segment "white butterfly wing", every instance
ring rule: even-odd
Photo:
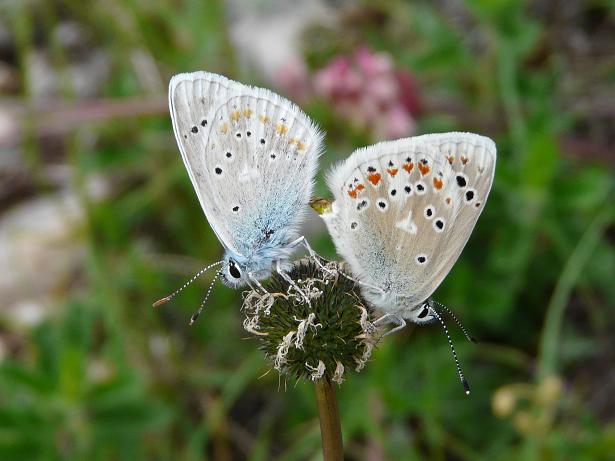
[[[335,197],[331,213],[323,215],[339,253],[345,258],[354,273],[365,282],[393,293],[409,308],[427,299],[436,289],[448,273],[463,249],[483,208],[492,184],[495,167],[496,151],[495,144],[488,138],[468,133],[444,133],[417,137],[382,143],[355,151],[351,156],[333,169],[328,177],[328,184]],[[396,309],[403,306],[389,306]]]
[[[287,240],[293,237],[304,213],[311,194],[318,157],[321,151],[322,135],[308,117],[294,104],[268,90],[246,86],[218,75],[205,72],[178,74],[171,79],[169,90],[169,102],[174,132],[183,160],[204,212],[212,228],[224,247],[246,257],[274,235],[279,239],[282,233]]]

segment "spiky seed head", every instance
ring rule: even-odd
[[[372,310],[364,300],[356,284],[341,274],[342,266],[337,263],[328,263],[326,272],[311,260],[301,260],[295,264],[288,274],[303,295],[276,273],[263,285],[268,294],[257,291],[245,291],[243,309],[246,315],[243,327],[258,339],[261,349],[280,373],[311,380],[327,379],[341,384],[349,370],[360,371],[364,367],[379,336],[371,321]],[[309,305],[305,300],[304,296],[310,299]]]

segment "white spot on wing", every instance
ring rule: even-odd
[[[414,223],[412,219],[412,212],[411,209],[406,219],[401,220],[396,223],[396,228],[400,229],[411,234],[416,234],[417,232],[417,227]]]
[[[244,163],[243,167],[238,176],[238,180],[240,183],[244,183],[257,179],[260,175],[257,169],[253,168],[249,168],[248,164]]]

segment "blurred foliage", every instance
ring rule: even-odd
[[[446,340],[437,328],[410,328],[381,344],[363,373],[348,380],[338,392],[348,459],[443,460],[607,460],[615,454],[614,308],[615,304],[614,193],[613,157],[597,157],[584,145],[608,145],[615,137],[612,112],[594,109],[603,89],[613,89],[613,49],[615,41],[615,7],[607,0],[565,2],[561,9],[550,2],[512,0],[452,2],[391,2],[355,4],[333,24],[310,28],[302,43],[309,68],[320,68],[334,56],[364,44],[386,53],[417,78],[426,107],[418,122],[419,131],[472,130],[495,138],[499,148],[496,178],[489,202],[463,255],[435,296],[454,309],[481,343],[477,346],[456,342],[474,393],[467,399],[460,388]],[[150,302],[171,291],[200,266],[220,258],[221,248],[202,215],[177,151],[166,113],[83,126],[66,134],[53,158],[69,165],[87,218],[79,232],[87,247],[86,263],[60,297],[59,308],[35,329],[11,332],[20,338],[0,364],[0,460],[82,459],[277,460],[318,459],[320,441],[311,385],[281,382],[243,330],[240,294],[221,287],[215,290],[200,323],[188,329],[190,310],[199,305],[205,285],[191,287],[172,305],[152,312]],[[238,64],[228,37],[228,8],[218,1],[33,1],[1,3],[0,14],[15,51],[7,58],[18,70],[15,94],[27,106],[35,103],[31,57],[34,50],[46,49],[62,83],[59,97],[68,102],[79,99],[66,74],[72,57],[56,38],[57,23],[68,21],[79,24],[88,39],[78,45],[82,56],[101,49],[111,64],[100,97],[165,97],[166,82],[174,72],[205,69],[248,82],[259,81]],[[305,108],[329,132],[322,170],[370,139],[344,125],[323,102],[313,101]],[[50,192],[45,168],[51,147],[27,129],[20,148],[40,194]],[[94,173],[112,179],[112,195],[101,201],[90,200],[85,188]],[[334,257],[329,237],[323,232],[311,237],[320,253]],[[327,195],[321,176],[316,192]],[[585,48],[574,47],[575,38],[590,44]],[[0,324],[1,335],[10,332],[10,324]]]

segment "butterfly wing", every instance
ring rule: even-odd
[[[321,151],[322,135],[308,117],[294,104],[268,90],[246,86],[218,75],[204,72],[178,74],[171,79],[169,90],[169,101],[173,127],[183,160],[204,212],[212,228],[223,245],[239,255],[247,256],[275,236],[279,243],[292,238],[302,217],[311,194],[318,157]]]
[[[328,176],[328,184],[335,197],[331,213],[323,215],[339,253],[345,258],[354,273],[365,282],[396,294],[408,309],[421,302],[432,294],[448,273],[463,249],[483,208],[492,184],[495,166],[496,152],[495,144],[488,138],[468,133],[444,133],[417,137],[382,143],[355,151],[351,156],[333,169]]]

